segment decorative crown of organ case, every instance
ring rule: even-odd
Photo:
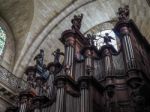
[[[117,36],[120,40],[121,46],[117,52],[114,47],[110,43],[113,38],[106,33],[106,35],[102,37],[105,44],[99,50],[95,44],[94,40],[96,40],[95,35],[88,34],[86,38],[80,31],[81,23],[83,15],[75,15],[71,21],[72,25],[72,29],[64,31],[61,36],[60,41],[64,44],[65,52],[66,53],[62,53],[59,48],[53,52],[54,58],[54,62],[49,63],[47,67],[43,62],[44,51],[40,49],[40,53],[33,59],[37,61],[35,66],[29,66],[26,71],[28,86],[27,90],[24,91],[19,94],[19,100],[17,108],[9,108],[7,112],[47,112],[150,112],[150,96],[149,98],[150,90],[149,82],[150,76],[150,60],[148,59],[150,51],[150,47],[146,40],[141,34],[132,20],[129,20],[129,10],[127,5],[123,8],[118,8],[118,21],[113,30]],[[64,57],[63,63],[60,63],[60,57]]]

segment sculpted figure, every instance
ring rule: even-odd
[[[83,17],[83,14],[79,15],[74,15],[74,17],[71,21],[72,25],[72,29],[76,30],[80,30],[81,26],[81,22]]]
[[[97,39],[96,39],[96,35],[87,34],[87,38],[91,46],[94,46],[94,40],[99,40]]]
[[[104,39],[104,43],[107,45],[109,45],[109,42],[111,42],[111,40],[116,40],[112,37],[108,35],[110,34],[106,33],[105,32],[105,36],[101,36],[101,35],[98,36]]]
[[[118,10],[118,14],[117,12],[118,16],[119,21],[125,21],[129,19],[129,6],[127,4],[124,8],[120,7]]]
[[[43,65],[44,54],[44,50],[42,49],[40,49],[40,53],[35,56],[34,60],[36,60],[36,65],[42,67]]]
[[[55,63],[60,63],[59,60],[60,60],[60,56],[65,54],[62,52],[60,52],[60,49],[56,49],[52,54],[54,57],[54,63],[57,64]]]

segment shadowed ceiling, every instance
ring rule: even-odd
[[[122,6],[126,4],[129,5],[131,13],[130,14],[130,18],[134,20],[140,30],[145,37],[150,43],[150,30],[149,32],[150,24],[150,8],[146,0],[6,0],[0,0],[0,13],[1,15],[9,25],[13,32],[16,44],[16,55],[13,73],[22,78],[25,68],[29,65],[33,65],[34,63],[33,58],[39,51],[42,47],[45,51],[45,58],[44,60],[46,64],[51,61],[52,61],[53,57],[51,55],[52,51],[53,51],[57,48],[63,49],[63,45],[59,41],[61,34],[64,30],[69,29],[71,25],[70,21],[74,14],[78,14],[82,13],[84,14],[81,31],[84,33],[90,30],[99,24],[107,21],[116,20],[116,14],[118,7]]]

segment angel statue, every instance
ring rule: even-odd
[[[112,41],[110,40],[116,40],[112,37],[108,35],[110,34],[106,33],[105,32],[105,36],[97,35],[100,37],[104,39],[104,42],[106,45],[110,45],[108,44]]]
[[[36,59],[36,66],[44,67],[43,66],[43,62],[44,56],[44,50],[42,49],[40,49],[40,53],[35,56],[34,59],[35,61]]]

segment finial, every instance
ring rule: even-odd
[[[75,30],[80,30],[81,26],[81,23],[83,18],[83,14],[79,14],[81,15],[74,15],[74,17],[71,21],[72,25],[72,29]]]
[[[129,6],[127,5],[125,5],[123,9],[123,7],[118,8],[118,13],[117,11],[119,21],[128,21],[129,19]]]

